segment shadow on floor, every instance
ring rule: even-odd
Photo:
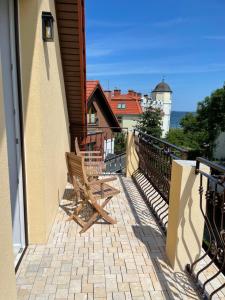
[[[165,236],[164,234],[157,224],[156,221],[151,212],[145,204],[143,207],[143,200],[141,195],[135,186],[132,180],[123,177],[119,177],[122,186],[130,207],[133,213],[137,225],[133,225],[132,228],[135,235],[145,246],[148,252],[149,257],[153,263],[155,275],[157,279],[162,287],[165,298],[174,299],[199,299],[188,277],[185,273],[179,272],[174,272],[169,266],[165,253]]]

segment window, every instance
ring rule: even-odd
[[[117,119],[120,125],[122,125],[122,116],[117,116]]]
[[[87,119],[88,124],[95,125],[97,122],[97,118],[96,111],[93,106],[91,107],[90,108],[88,112]]]
[[[94,142],[92,142],[86,145],[86,151],[94,151],[95,149],[95,147],[96,143]]]
[[[117,106],[118,109],[125,109],[126,108],[126,104],[122,103],[119,103]]]

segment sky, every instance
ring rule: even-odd
[[[125,93],[129,88],[145,94],[150,93],[163,77],[173,91],[173,104],[172,109],[178,111],[195,111],[198,102],[202,100],[214,90],[223,86],[225,78],[225,0],[130,0],[86,0],[86,33],[87,55],[87,80],[99,80],[104,89],[120,88]]]

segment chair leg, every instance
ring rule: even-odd
[[[101,206],[96,203],[92,205],[94,206],[94,207],[97,211],[100,216],[106,221],[111,224],[116,224],[116,221],[108,215],[106,211],[103,209],[105,205],[103,207],[103,205]],[[109,201],[111,199],[110,197]]]
[[[78,224],[79,222],[80,226],[84,227],[86,224],[82,219],[75,215],[73,215],[71,216],[73,220],[75,220]]]
[[[112,224],[116,224],[116,221],[110,217],[109,217],[107,213],[103,208],[108,204],[112,197],[110,197],[106,199],[101,206],[96,203],[92,203],[92,204],[96,210],[96,211],[85,225],[80,232],[80,234],[84,233],[89,228],[93,225],[98,217],[102,217],[104,219],[109,223]]]

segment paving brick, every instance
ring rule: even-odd
[[[121,178],[112,183],[122,192],[117,196],[106,206],[112,217],[117,219],[117,224],[113,225],[100,223],[93,226],[83,235],[79,234],[80,226],[74,222],[66,222],[67,216],[64,210],[59,208],[47,245],[30,245],[16,274],[18,300],[55,300],[104,300],[132,300],[149,299],[153,300],[164,299],[198,299],[188,280],[183,274],[174,273],[168,265],[165,256],[165,240],[149,210],[133,183],[131,179]],[[210,288],[214,289],[221,283],[216,281]],[[61,205],[72,203],[62,199]],[[223,300],[225,292],[219,294]],[[212,275],[211,270],[207,276]],[[126,195],[123,188],[126,187]]]

